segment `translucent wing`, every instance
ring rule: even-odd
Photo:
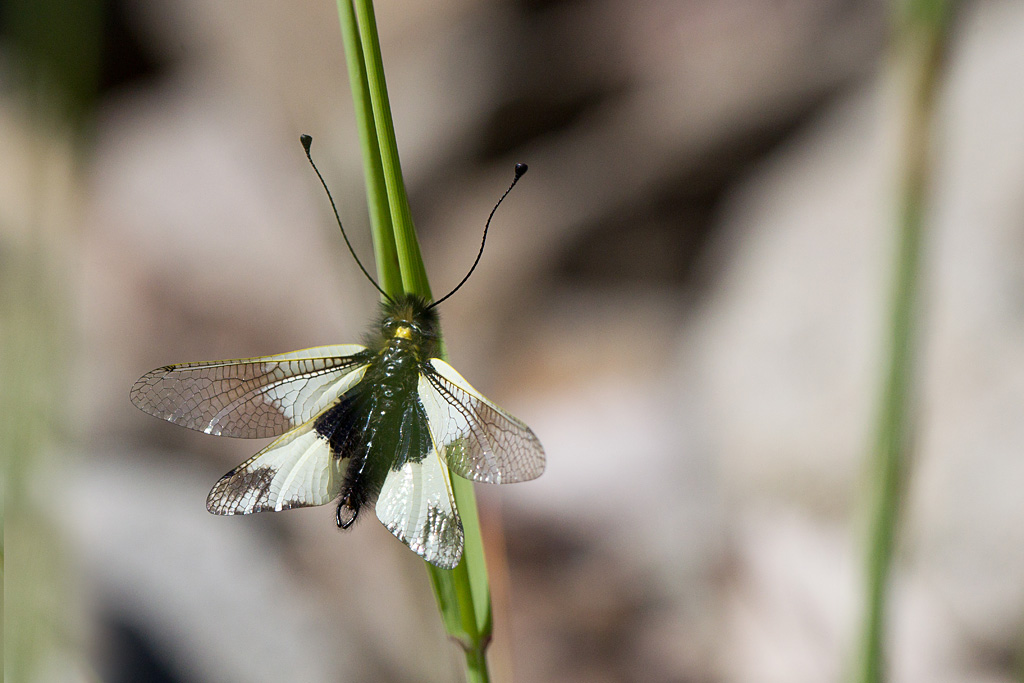
[[[309,421],[286,433],[257,454],[221,478],[212,489],[207,500],[207,508],[212,513],[222,515],[247,514],[264,511],[278,511],[291,508],[322,505],[330,502],[339,496],[344,480],[344,460],[333,455],[328,438],[314,430],[315,419]]]
[[[376,514],[389,531],[425,560],[443,569],[452,569],[458,565],[462,555],[464,535],[462,525],[453,500],[448,470],[442,462],[435,448],[431,448],[427,456],[418,461],[407,460],[399,469],[388,473],[376,503]]]
[[[453,472],[470,480],[495,484],[525,481],[539,477],[545,469],[545,452],[535,434],[523,423],[483,397],[453,367],[435,357],[419,378],[419,396],[429,421],[431,435]]]
[[[215,435],[251,438],[276,437],[309,420],[325,408],[342,393],[361,380],[367,360],[362,345],[349,344],[318,347],[284,354],[246,359],[192,363],[168,366],[151,371],[139,379],[132,388],[130,396],[136,406],[149,414],[189,428]]]

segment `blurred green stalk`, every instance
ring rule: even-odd
[[[0,272],[0,370],[4,379],[0,384],[0,451],[3,455],[4,540],[14,551],[4,558],[4,680],[28,681],[37,675],[41,664],[58,646],[60,622],[62,542],[29,495],[28,488],[35,473],[54,446],[54,426],[62,421],[61,408],[54,398],[60,395],[54,372],[61,368],[63,357],[59,342],[59,308],[53,255],[46,246],[50,231],[38,220],[31,221],[28,243],[13,244],[13,254]],[[41,186],[33,194],[42,198]]]
[[[338,0],[338,9],[364,161],[372,230],[380,284],[391,297],[403,292],[418,294],[430,300],[431,293],[412,220],[402,174],[386,85],[372,0]],[[452,484],[457,508],[463,523],[465,544],[462,562],[453,570],[441,570],[425,562],[446,631],[464,649],[467,681],[475,683],[489,681],[486,653],[492,630],[491,600],[473,483],[453,475]]]
[[[77,627],[80,605],[69,581],[66,539],[52,521],[62,511],[44,510],[32,492],[41,482],[41,471],[51,476],[65,472],[71,428],[69,421],[68,373],[76,339],[68,312],[74,286],[77,213],[83,153],[87,152],[101,72],[105,0],[11,0],[0,4],[0,23],[7,29],[3,52],[5,111],[5,164],[14,166],[15,187],[0,212],[0,476],[0,575],[4,580],[2,678],[13,683],[38,680],[58,662],[67,673],[86,670]],[[54,484],[55,494],[63,487],[63,481]]]
[[[885,653],[887,586],[892,564],[901,502],[912,449],[917,300],[923,231],[932,166],[932,143],[935,103],[940,84],[953,0],[910,0],[900,5],[895,34],[896,66],[906,100],[902,123],[902,149],[895,276],[892,283],[887,355],[881,389],[870,483],[866,602],[856,680],[860,683],[879,683],[886,679]]]

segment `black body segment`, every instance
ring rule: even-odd
[[[421,362],[419,358],[419,339],[415,331],[408,336],[395,336],[385,341],[381,350],[368,364],[362,381],[351,389],[334,405],[317,418],[314,429],[330,442],[332,454],[335,458],[348,460],[342,494],[337,513],[338,526],[346,529],[354,522],[362,506],[375,500],[389,472],[400,469],[407,462],[419,462],[426,456],[431,446],[427,422],[417,391]],[[397,319],[397,324],[382,322],[382,329],[397,329],[408,320]]]

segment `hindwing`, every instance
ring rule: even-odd
[[[462,556],[464,535],[461,521],[454,502],[449,471],[432,445],[429,452],[419,460],[409,460],[388,473],[376,503],[376,515],[389,531],[425,560],[443,569],[452,569],[457,566]]]
[[[333,453],[328,438],[314,428],[315,420],[311,420],[286,433],[257,454],[227,474],[216,483],[207,498],[207,508],[212,513],[222,515],[246,514],[328,504],[339,496],[344,479],[344,460]]]

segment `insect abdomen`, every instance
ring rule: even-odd
[[[417,395],[419,369],[415,356],[404,340],[392,340],[365,373],[363,381],[348,392],[318,420],[315,427],[319,433],[329,439],[334,457],[349,459],[337,512],[337,523],[342,528],[348,528],[356,519],[362,506],[375,501],[390,470],[397,469],[409,459],[422,459],[430,448],[430,439]]]

